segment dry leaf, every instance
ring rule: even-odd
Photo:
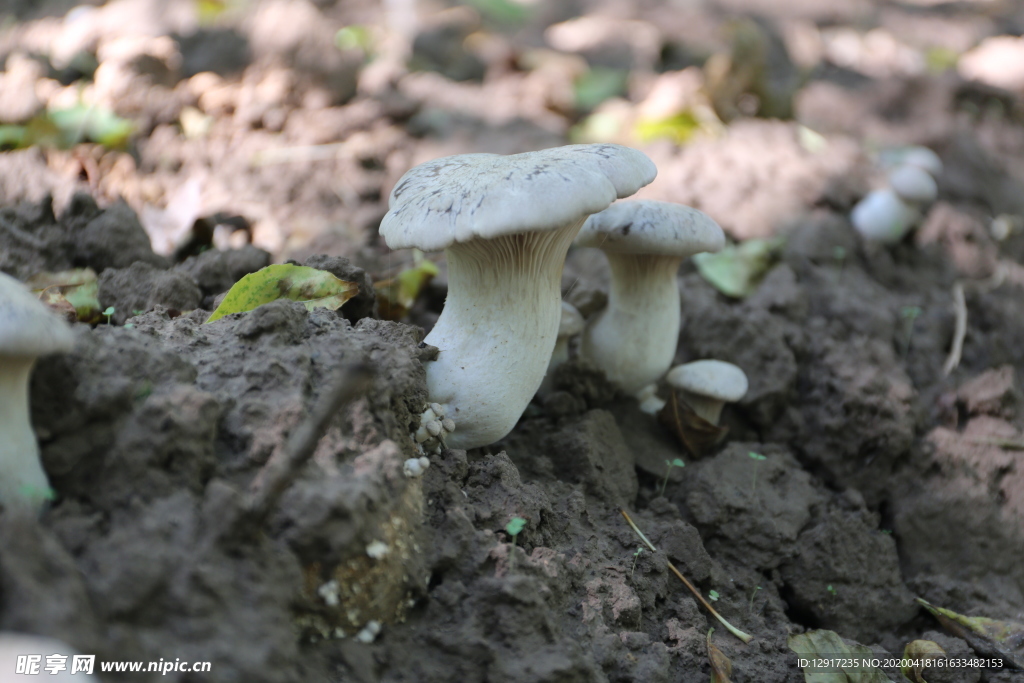
[[[685,449],[695,457],[701,457],[709,452],[722,441],[728,432],[728,428],[713,424],[696,414],[690,406],[679,398],[674,390],[665,405],[658,414],[659,422],[671,431],[679,440]]]

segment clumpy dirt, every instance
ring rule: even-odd
[[[707,682],[710,678],[708,638],[731,661],[735,682],[796,683],[805,678],[786,639],[812,629],[830,629],[881,654],[925,638],[962,657],[974,652],[917,606],[915,596],[967,615],[1024,621],[1024,344],[1024,138],[1022,93],[930,70],[942,50],[962,53],[989,36],[1024,32],[1024,15],[1014,3],[912,3],[722,0],[700,3],[543,2],[510,28],[484,10],[420,3],[420,24],[386,14],[379,3],[263,0],[204,24],[185,3],[117,0],[68,12],[71,2],[11,3],[0,26],[0,122],[16,124],[83,98],[135,122],[129,148],[24,149],[0,154],[0,270],[24,281],[39,272],[91,267],[110,322],[77,326],[74,352],[40,360],[32,379],[30,413],[56,497],[38,520],[0,513],[0,631],[48,635],[105,661],[210,661],[209,673],[110,674],[102,680],[198,682]],[[439,156],[467,152],[511,153],[580,141],[611,122],[602,139],[637,146],[657,162],[660,177],[641,195],[700,206],[734,238],[785,237],[753,294],[741,300],[723,296],[686,263],[679,272],[683,314],[676,363],[712,357],[737,364],[751,380],[748,394],[722,414],[725,441],[698,457],[583,360],[563,363],[508,437],[484,449],[433,452],[421,477],[407,476],[406,461],[423,455],[412,439],[427,401],[424,367],[438,351],[421,343],[448,294],[444,261],[403,322],[382,321],[373,283],[396,276],[415,257],[388,251],[376,232],[392,186],[411,165]],[[885,180],[877,151],[910,143],[927,144],[943,158],[938,197],[913,236],[888,248],[862,242],[846,218],[855,201]],[[358,294],[335,313],[282,300],[204,324],[232,284],[274,261],[318,267],[357,284]],[[319,404],[353,367],[371,370],[369,385],[331,417],[311,454],[276,498],[266,491]],[[607,265],[595,250],[573,249],[564,268],[563,296],[589,317],[607,304]],[[629,71],[621,87],[597,105],[580,105],[574,92],[591,67]],[[631,127],[681,112],[697,118],[692,139],[645,139]],[[1020,680],[1019,671],[926,670],[928,683]],[[754,637],[746,644],[727,633],[667,567],[672,562],[725,618]],[[960,364],[944,372],[956,329],[955,288],[963,287],[968,318]],[[366,28],[371,47],[338,43],[341,28]],[[658,550],[646,549],[620,511],[626,510]],[[505,528],[517,516],[527,523],[515,538]]]

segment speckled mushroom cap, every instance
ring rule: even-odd
[[[631,195],[654,179],[657,169],[648,157],[635,149],[613,144],[588,144],[567,146],[507,156],[491,154],[466,154],[437,159],[412,168],[397,183],[389,198],[389,211],[381,222],[380,232],[391,249],[416,248],[433,251],[476,238],[489,238],[519,233],[552,230],[604,209],[617,198]]]
[[[0,356],[36,357],[70,350],[73,345],[73,333],[68,325],[29,292],[21,282],[0,272]]]
[[[739,401],[748,391],[748,380],[744,372],[736,366],[722,361],[712,360],[700,360],[675,367],[667,375],[667,380],[672,386],[697,395],[728,402]]]
[[[724,248],[725,236],[719,225],[705,213],[681,204],[649,200],[636,200],[617,203],[587,219],[576,241],[577,246],[600,248],[606,252],[638,254],[660,254],[685,258],[697,253],[716,252]]]
[[[895,168],[889,175],[888,179],[890,187],[902,198],[909,201],[925,203],[934,201],[938,193],[936,181],[926,170],[917,166],[906,164]]]
[[[561,316],[558,334],[559,338],[569,337],[581,333],[584,327],[584,319],[582,315],[575,306],[563,300],[561,303]]]

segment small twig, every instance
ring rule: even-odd
[[[666,561],[669,568],[686,586],[709,612],[722,623],[724,627],[743,642],[749,643],[753,637],[734,627],[717,612],[705,599],[701,594],[670,561]],[[619,509],[622,515],[632,529],[638,536],[648,547],[653,552],[657,552],[657,549],[636,525],[624,509]]]
[[[374,374],[368,367],[358,364],[343,368],[336,376],[333,382],[320,396],[304,421],[297,426],[288,438],[283,450],[270,459],[254,479],[245,508],[253,517],[262,518],[271,510],[280,496],[294,480],[303,465],[312,455],[329,421],[344,405],[365,392]]]
[[[943,375],[948,376],[960,363],[967,327],[967,310],[963,284],[957,281],[953,288],[953,295],[955,314],[955,328],[953,340],[949,355],[943,367]]]
[[[1002,449],[1009,450],[1024,450],[1024,441],[1010,439],[988,438],[968,438],[967,441],[971,443],[996,446]]]

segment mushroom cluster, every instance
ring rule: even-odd
[[[48,478],[41,464],[38,444],[29,418],[29,379],[37,358],[49,354],[70,351],[73,345],[73,334],[68,324],[39,301],[17,280],[0,272],[0,436],[0,503],[6,511],[38,512],[52,495]]]
[[[610,143],[569,146],[514,155],[470,154],[441,158],[414,167],[399,180],[389,197],[389,211],[381,223],[380,233],[392,249],[444,250],[447,258],[449,290],[443,312],[424,341],[440,349],[437,360],[425,363],[429,396],[459,428],[445,438],[450,447],[469,448],[491,444],[511,431],[542,382],[555,346],[561,314],[560,277],[567,250],[587,217],[608,207],[615,199],[629,196],[656,177],[654,163],[639,151]]]
[[[886,187],[871,191],[851,211],[851,221],[858,232],[867,240],[888,244],[898,243],[921,218],[922,209],[937,198],[938,190],[935,178],[941,174],[943,167],[941,160],[933,151],[925,147],[913,147],[903,151],[897,165],[889,172]]]

